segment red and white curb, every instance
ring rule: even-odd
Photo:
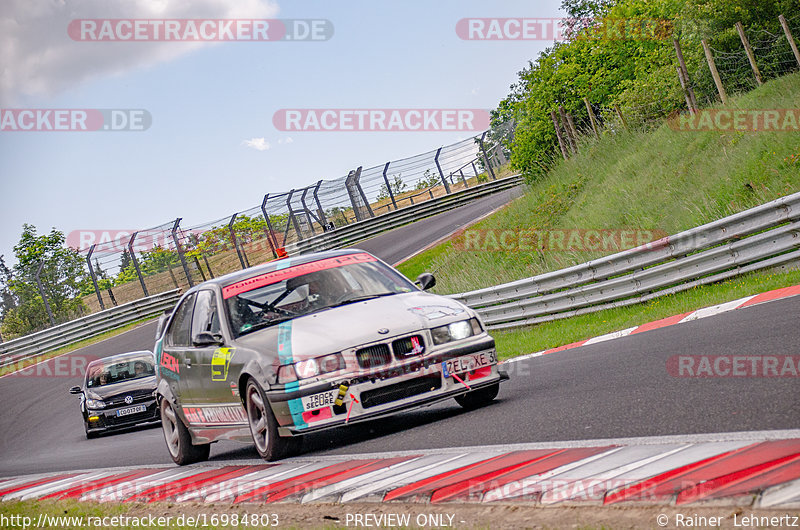
[[[682,506],[703,504],[747,506],[755,508],[800,508],[800,430],[694,436],[538,444],[502,448],[490,447],[421,451],[417,454],[356,455],[337,457],[298,458],[276,463],[211,466],[127,468],[32,475],[0,479],[0,500],[75,499],[82,501],[231,503],[316,502],[508,503],[515,502],[543,505],[587,504],[598,505],[649,504]]]
[[[652,330],[692,321],[747,307],[758,304],[800,295],[800,284],[742,298],[732,301],[669,317],[637,326],[554,348],[509,359],[504,362],[511,363],[579,347],[598,343]]]

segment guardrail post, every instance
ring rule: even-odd
[[[441,146],[437,151],[434,160],[440,175],[441,180],[445,188],[446,194],[451,194],[450,186],[446,179],[444,175],[440,164],[438,160],[442,149]]]
[[[390,185],[387,174],[389,166],[391,161],[386,163],[383,172],[383,177],[385,184],[387,187],[388,193],[395,210],[399,209],[398,208],[391,185]]]
[[[177,231],[179,227],[180,222],[183,218],[177,218],[174,224],[171,232],[174,243],[187,280],[189,286],[193,288],[194,283],[186,261],[177,235]]]
[[[488,131],[484,131],[479,141],[480,148],[482,152],[483,158],[486,165],[488,174],[491,176],[492,180],[496,180],[496,177],[491,166],[490,161],[486,152],[484,143],[484,139]]]
[[[262,202],[261,210],[267,224],[268,230],[268,238],[274,258],[277,258],[277,254],[275,249],[278,247],[278,243],[275,234],[269,215],[267,211],[266,206],[269,197],[269,193],[266,193]],[[213,273],[211,273],[211,274],[213,278]]]
[[[105,310],[105,306],[98,286],[96,277],[91,261],[91,256],[96,246],[94,243],[90,248],[86,258],[88,267],[93,284],[99,303],[101,310]]]
[[[318,195],[319,190],[323,181],[324,180],[319,180],[316,185],[314,189],[313,195],[318,209],[319,220],[324,228],[328,223],[326,216]]]
[[[230,221],[228,225],[232,243],[236,252],[242,268],[243,269],[247,268],[245,264],[245,261],[242,255],[238,244],[238,240],[235,233],[234,226],[235,221],[238,213],[234,213],[231,217]]]
[[[136,257],[133,249],[133,245],[134,241],[138,234],[138,232],[134,232],[129,241],[128,248],[130,257],[133,264],[138,277],[145,297],[148,297],[149,295],[147,288]]]
[[[51,325],[52,326],[56,325],[54,317],[40,279],[40,275],[44,264],[44,260],[42,260],[39,265],[39,266],[35,275],[39,292],[43,300]]]

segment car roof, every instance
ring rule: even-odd
[[[212,285],[223,287],[258,275],[267,273],[282,269],[288,269],[303,264],[328,258],[360,253],[365,253],[365,251],[351,248],[337,250],[325,251],[307,254],[274,260],[266,263],[224,275],[204,282],[187,291],[187,293]]]

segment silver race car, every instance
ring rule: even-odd
[[[452,398],[468,409],[493,401],[506,374],[498,370],[495,344],[474,311],[452,299],[424,292],[436,282],[430,273],[418,277],[419,288],[386,263],[360,250],[339,250],[282,259],[209,281],[187,291],[171,313],[160,319],[155,348],[158,370],[157,393],[166,443],[174,462],[183,465],[208,458],[210,442],[227,439],[253,443],[264,460],[275,460],[291,454],[298,436],[393,414]]]

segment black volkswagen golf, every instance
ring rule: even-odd
[[[80,406],[83,417],[87,439],[102,432],[113,429],[160,421],[160,412],[155,399],[156,383],[153,352],[139,351],[115,355],[93,361],[87,366],[83,385],[71,387],[70,394],[80,394]]]

